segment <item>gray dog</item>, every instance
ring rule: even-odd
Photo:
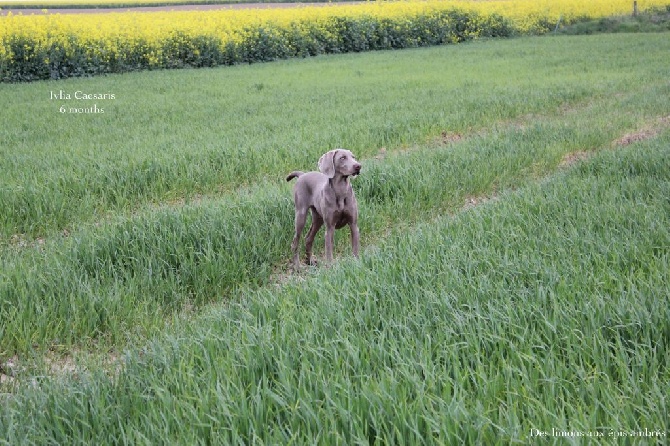
[[[316,234],[324,223],[326,227],[325,231],[325,253],[327,262],[331,262],[333,256],[334,232],[346,225],[350,225],[353,256],[357,257],[359,249],[359,229],[357,223],[358,213],[357,202],[348,177],[360,174],[361,166],[349,150],[341,149],[334,149],[321,156],[318,163],[319,172],[314,171],[306,173],[299,171],[294,171],[286,177],[287,182],[298,177],[294,190],[295,210],[295,233],[291,247],[293,255],[293,263],[296,270],[300,268],[299,255],[299,242],[301,234],[306,222],[307,212],[311,209],[312,223],[305,240],[306,257],[308,263],[312,265],[312,245]]]

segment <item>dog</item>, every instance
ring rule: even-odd
[[[351,233],[352,252],[354,256],[358,258],[359,248],[358,207],[354,192],[350,182],[350,177],[360,175],[361,165],[350,151],[345,149],[334,149],[322,155],[318,162],[319,172],[315,171],[305,173],[300,171],[294,171],[287,176],[286,181],[290,181],[294,178],[298,179],[294,188],[295,216],[295,233],[291,246],[293,257],[293,265],[296,270],[300,268],[299,253],[299,243],[302,231],[306,222],[307,214],[311,209],[312,223],[305,240],[305,245],[307,264],[313,264],[312,255],[312,247],[315,236],[321,227],[325,223],[325,254],[327,263],[332,262],[335,230],[349,225]]]

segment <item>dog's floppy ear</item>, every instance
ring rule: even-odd
[[[330,178],[333,178],[335,175],[335,169],[334,160],[338,150],[332,150],[322,155],[318,162],[318,168],[320,172],[321,172]]]

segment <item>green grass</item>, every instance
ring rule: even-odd
[[[149,203],[232,190],[263,178],[274,182],[293,169],[310,167],[324,150],[339,145],[351,148],[359,157],[370,158],[383,147],[393,150],[403,146],[419,145],[445,131],[468,134],[500,122],[535,114],[552,113],[558,108],[654,88],[665,88],[666,65],[661,57],[668,48],[664,36],[642,36],[620,46],[621,40],[609,37],[598,40],[519,40],[503,43],[380,53],[277,62],[268,66],[141,73],[136,75],[36,83],[29,85],[0,85],[0,99],[3,105],[0,190],[11,192],[0,195],[0,240],[4,241],[19,233],[33,239],[75,229],[79,224],[98,221],[109,213],[127,212]],[[58,113],[60,108],[92,108],[94,104],[105,113],[91,114]],[[78,90],[87,94],[114,94],[115,100],[76,100]],[[50,99],[62,91],[73,98],[69,100]],[[628,126],[634,127],[642,117],[632,115]],[[563,42],[570,42],[570,51],[561,50]]]
[[[9,444],[28,441],[76,444],[137,443],[351,444],[377,441],[395,444],[504,444],[528,442],[532,429],[602,433],[606,439],[619,432],[669,431],[666,389],[670,383],[668,352],[670,314],[667,287],[670,276],[670,149],[670,131],[658,139],[617,151],[609,151],[547,181],[501,195],[495,203],[414,226],[411,231],[395,231],[373,252],[367,251],[360,262],[346,260],[301,282],[290,282],[281,288],[244,292],[240,300],[212,310],[138,351],[126,354],[124,370],[114,377],[85,373],[76,380],[50,381],[24,388],[9,399],[0,421],[0,430]],[[634,444],[650,438],[626,438]]]
[[[628,130],[649,124],[668,109],[668,84],[657,75],[658,55],[668,43],[646,36],[628,44],[651,48],[637,53],[645,60],[628,68],[615,69],[608,49],[628,50],[616,39],[542,39],[469,45],[456,52],[449,48],[343,57],[222,70],[166,72],[72,82],[38,84],[34,87],[14,86],[12,93],[24,100],[6,115],[13,124],[3,130],[10,145],[5,148],[2,204],[4,232],[0,290],[4,296],[1,315],[6,321],[1,337],[4,355],[102,342],[116,347],[161,328],[165,319],[185,308],[229,299],[242,286],[263,286],[284,266],[292,230],[291,187],[282,178],[293,169],[312,169],[321,153],[337,145],[351,148],[364,162],[364,174],[356,180],[365,245],[377,242],[396,224],[410,225],[435,215],[456,210],[469,198],[516,186],[554,170],[567,153],[604,148]],[[47,96],[54,90],[113,91],[116,99],[102,116],[61,115]],[[573,56],[590,69],[580,76],[579,62],[563,67],[566,55],[553,49],[571,42]],[[459,77],[463,61],[487,60],[467,81]],[[467,135],[461,142],[444,145],[440,133],[446,131]],[[527,64],[512,79],[499,76],[522,58]],[[603,45],[601,66],[591,56],[593,44]],[[390,150],[385,160],[374,159],[382,146]],[[421,62],[427,68],[419,74],[414,67]]]
[[[1,383],[0,444],[213,443],[365,443],[377,439],[387,444],[528,443],[531,429],[595,431],[608,435],[647,429],[668,432],[668,282],[670,271],[670,134],[667,129],[670,90],[663,56],[670,45],[666,35],[552,37],[480,42],[461,46],[341,56],[220,69],[145,73],[23,85],[0,85],[3,121],[0,151],[0,372],[13,378]],[[352,149],[365,166],[354,183],[361,211],[362,259],[350,259],[346,231],[337,234],[338,264],[286,278],[292,223],[291,186],[282,179],[290,170],[314,168],[320,154],[337,145]],[[98,103],[105,114],[60,114],[50,91],[112,93],[116,99]],[[558,167],[573,153],[597,153],[591,159],[568,169]],[[635,131],[641,141],[625,147],[615,142]],[[466,211],[464,203],[485,197],[496,199]],[[76,376],[65,376],[74,357]],[[322,254],[322,233],[314,246]]]

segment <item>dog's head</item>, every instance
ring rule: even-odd
[[[318,162],[318,170],[330,178],[333,178],[337,174],[344,176],[355,176],[359,174],[361,169],[361,165],[350,151],[345,149],[336,149],[328,152],[321,156]]]

